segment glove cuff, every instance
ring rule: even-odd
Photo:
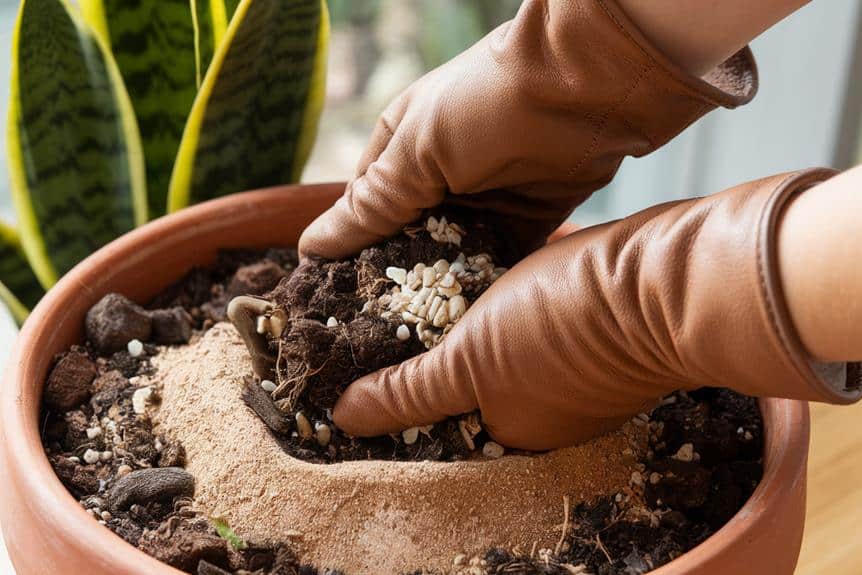
[[[827,169],[811,169],[791,174],[776,187],[764,207],[758,227],[757,250],[757,263],[760,274],[763,308],[772,325],[773,332],[785,357],[786,362],[795,373],[795,387],[788,396],[838,404],[848,404],[857,401],[862,395],[862,370],[859,363],[835,364],[826,365],[814,363],[805,349],[790,316],[778,271],[777,242],[778,222],[783,209],[794,196],[834,176],[837,172]]]
[[[594,0],[606,15],[629,41],[639,49],[645,59],[652,64],[652,72],[665,78],[679,89],[681,93],[687,93],[693,98],[710,107],[734,108],[747,103],[755,96],[758,89],[758,74],[755,60],[752,51],[746,46],[702,77],[695,76],[682,69],[656,48],[641,32],[637,25],[631,21],[615,0]]]

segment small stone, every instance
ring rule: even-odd
[[[144,352],[144,348],[143,343],[137,339],[133,339],[128,342],[127,346],[127,350],[130,356],[134,358],[141,356]]]
[[[640,472],[635,471],[631,474],[630,483],[637,487],[643,487],[644,483],[643,477]]]
[[[265,379],[261,381],[261,386],[263,390],[269,393],[273,392],[277,389],[277,385],[271,380]]]
[[[435,327],[442,328],[446,326],[449,322],[448,305],[441,305],[435,314],[432,320],[432,325]]]
[[[386,268],[385,273],[386,277],[392,280],[396,283],[400,285],[405,285],[407,278],[407,271],[403,268],[391,266]]]
[[[684,443],[679,449],[672,457],[674,459],[685,462],[690,462],[694,460],[694,448],[692,443]]]
[[[457,295],[448,300],[448,310],[449,320],[452,322],[456,322],[466,313],[467,305],[466,300],[462,295]]]
[[[464,554],[459,554],[454,557],[453,562],[453,566],[461,566],[465,564],[467,560],[467,556]]]
[[[144,414],[148,403],[152,395],[152,389],[148,386],[137,388],[132,396],[132,403],[133,409],[136,414]]]
[[[102,435],[102,431],[101,427],[93,427],[91,428],[87,428],[86,433],[87,438],[91,440],[96,438]]]
[[[124,349],[130,340],[149,341],[152,329],[152,321],[150,315],[141,307],[124,296],[114,293],[105,296],[87,312],[85,324],[87,338],[101,355],[107,356],[113,353]]]
[[[415,444],[418,438],[419,432],[419,427],[413,427],[402,431],[402,439],[406,445],[410,445]]]
[[[115,511],[128,508],[133,504],[147,504],[156,500],[167,501],[178,496],[190,497],[194,495],[195,485],[195,478],[184,469],[173,467],[141,469],[126,474],[122,479],[118,480],[108,492],[107,496],[111,509]]]
[[[132,471],[132,467],[126,464],[122,464],[117,468],[116,475],[117,478],[123,477]]]
[[[334,327],[338,326],[339,322],[338,321],[335,317],[330,317],[327,319],[326,326],[329,327]]]
[[[110,461],[113,457],[113,452],[108,450],[109,451],[104,451],[99,454],[100,460],[104,462]]]
[[[428,267],[423,270],[422,277],[422,285],[425,287],[431,287],[435,282],[437,278],[437,273],[433,267]]]
[[[96,376],[97,372],[95,364],[90,360],[86,353],[77,349],[74,349],[61,357],[49,374],[44,391],[44,401],[51,408],[60,411],[67,411],[87,401],[92,393],[92,383]]]
[[[443,275],[450,271],[450,264],[445,259],[441,259],[434,263],[433,268],[438,274]]]
[[[650,484],[655,485],[659,483],[661,479],[661,475],[660,474],[656,472],[652,472],[649,477],[649,480]]]
[[[297,412],[295,416],[297,427],[299,434],[303,439],[307,439],[311,438],[314,433],[314,431],[310,422],[306,416],[301,412]]]
[[[457,280],[453,273],[447,273],[439,280],[438,285],[439,287],[450,288],[454,286]]]
[[[318,444],[322,447],[328,446],[331,440],[331,430],[330,426],[326,424],[318,421],[315,425],[315,438]]]
[[[276,287],[282,278],[287,277],[287,272],[283,267],[272,261],[267,260],[251,264],[238,268],[228,285],[228,301],[234,297],[248,295],[255,296],[262,296]]]
[[[90,464],[94,464],[100,461],[100,453],[92,449],[87,449],[83,455],[83,459],[86,463]]]
[[[456,296],[461,293],[463,288],[460,283],[456,282],[450,287],[438,287],[437,290],[439,294],[448,298],[452,298]]]
[[[174,307],[169,309],[160,309],[151,311],[150,315],[152,322],[152,339],[155,343],[163,345],[179,345],[188,343],[192,333],[192,317],[181,307]]]
[[[109,511],[105,510],[100,513],[102,520],[106,521],[106,522],[111,520],[112,519],[112,515]]]
[[[410,337],[410,330],[408,326],[404,324],[398,326],[396,332],[396,336],[399,341],[407,341]]]
[[[489,441],[484,444],[482,451],[485,456],[490,458],[497,459],[503,456],[505,451],[504,447],[498,443],[491,441]]]

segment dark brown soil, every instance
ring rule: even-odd
[[[131,402],[141,374],[149,372],[157,321],[169,323],[159,338],[186,340],[184,325],[199,331],[222,319],[228,296],[239,285],[266,293],[279,280],[275,295],[290,305],[298,326],[314,325],[301,333],[312,342],[331,314],[368,341],[381,341],[391,348],[397,338],[377,339],[355,305],[360,286],[374,286],[383,265],[408,265],[412,243],[404,239],[392,252],[368,251],[350,266],[316,261],[296,279],[288,278],[296,262],[286,250],[270,250],[266,255],[241,252],[225,253],[213,267],[195,270],[142,310],[150,320],[150,337],[141,356],[132,357],[126,349],[98,346],[91,341],[58,357],[46,385],[42,437],[49,460],[63,483],[96,520],[147,553],[186,572],[208,575],[229,573],[335,575],[334,571],[303,565],[288,545],[264,546],[241,540],[241,535],[217,529],[218,522],[193,507],[194,478],[184,471],[185,455],[182,445],[154,433],[147,413],[136,413]],[[762,476],[762,421],[755,400],[720,388],[679,393],[667,398],[649,417],[632,420],[650,429],[650,450],[629,486],[614,497],[571,509],[568,533],[557,550],[537,550],[531,555],[512,555],[509,551],[493,549],[476,562],[487,573],[559,574],[628,575],[645,573],[677,557],[710,536],[738,511],[753,491]],[[439,424],[409,447],[398,438],[387,437],[358,441],[345,436],[332,426],[332,439],[327,447],[294,438],[295,418],[279,409],[258,381],[250,377],[243,392],[247,404],[264,420],[287,451],[305,459],[322,462],[353,458],[442,460],[466,457],[468,451],[455,420]],[[301,401],[312,422],[328,422],[326,407],[355,376],[375,368],[379,359],[354,350],[343,374],[319,391],[313,383]],[[386,360],[422,351],[409,344]],[[306,286],[305,295],[288,295],[287,285]],[[474,438],[478,445],[487,439],[481,430]],[[285,278],[275,271],[272,264],[285,268]],[[129,306],[122,299],[112,298],[116,305]],[[336,338],[326,338],[326,345],[335,346]],[[437,253],[420,256],[432,261]]]
[[[698,545],[728,521],[753,493],[762,475],[762,420],[755,400],[725,389],[703,389],[688,394],[680,392],[671,396],[641,424],[650,426],[651,457],[643,462],[639,480],[631,483],[629,491],[590,506],[582,505],[575,509],[571,530],[560,551],[545,558],[512,555],[503,550],[490,550],[485,557],[488,573],[514,573],[552,575],[567,575],[572,572],[564,566],[585,566],[588,573],[599,575],[634,575],[648,572],[668,562]],[[690,462],[684,450],[680,461],[679,449],[687,445],[692,446]]]
[[[184,470],[185,452],[182,445],[154,432],[148,414],[135,412],[132,397],[138,387],[138,377],[152,371],[149,359],[157,352],[156,344],[187,344],[195,329],[202,329],[222,320],[229,287],[240,285],[265,292],[296,267],[295,251],[275,249],[264,252],[232,251],[222,253],[214,266],[194,270],[144,308],[115,293],[105,297],[87,314],[87,345],[74,347],[56,358],[44,391],[42,438],[49,460],[60,480],[95,519],[125,540],[166,563],[190,573],[215,574],[227,573],[296,574],[303,568],[285,545],[268,548],[244,541],[239,549],[218,533],[212,521],[193,508],[194,478]],[[248,283],[247,268],[264,269],[269,278],[262,283]],[[140,339],[144,344],[142,354],[134,358],[125,347],[130,339]],[[152,393],[148,403],[155,404],[160,399]]]
[[[400,341],[395,330],[405,322],[398,316],[383,319],[377,307],[363,309],[367,302],[382,295],[396,284],[385,273],[388,266],[412,270],[417,263],[432,265],[440,259],[453,263],[461,253],[465,257],[487,253],[498,266],[511,265],[515,259],[513,253],[496,245],[491,222],[471,222],[460,245],[436,241],[421,224],[407,228],[403,234],[364,250],[354,260],[337,262],[312,259],[304,263],[265,297],[287,315],[287,327],[279,339],[269,338],[270,352],[277,359],[277,383],[288,382],[269,396],[250,381],[244,392],[245,401],[268,425],[285,451],[295,457],[319,463],[364,459],[413,460],[454,460],[469,457],[471,452],[454,419],[423,431],[416,442],[408,445],[400,437],[352,438],[340,432],[331,421],[331,409],[349,384],[363,375],[399,363],[427,350],[412,331],[408,340]],[[314,426],[326,425],[331,431],[331,439],[324,444],[302,434],[295,421],[298,412]],[[469,305],[488,287],[487,283],[464,284],[462,295]],[[445,213],[449,221],[457,221],[459,212]],[[483,433],[475,438],[479,449],[486,438]],[[327,326],[330,317],[338,321],[337,327]],[[287,417],[278,416],[279,408]]]
[[[225,307],[232,297],[239,295],[262,295],[273,289],[281,278],[287,276],[296,268],[298,261],[296,250],[285,248],[272,248],[264,251],[239,249],[223,250],[213,265],[193,269],[180,280],[157,295],[147,307],[152,310],[180,307],[190,314],[194,329],[205,329],[225,319]],[[263,268],[264,272],[256,280],[250,281],[248,276]],[[280,268],[284,273],[276,273],[275,268]]]

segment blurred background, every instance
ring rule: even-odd
[[[820,165],[844,168],[857,162],[862,106],[862,34],[860,3],[850,0],[814,1],[752,43],[760,70],[761,88],[754,102],[737,111],[717,110],[661,150],[645,159],[627,159],[610,190],[599,191],[573,218],[586,224],[623,216],[657,202],[718,191],[735,183],[785,170]],[[303,178],[307,182],[342,180],[350,177],[377,117],[387,102],[423,73],[445,62],[515,13],[520,0],[329,0],[333,27],[330,50],[327,95],[318,141]],[[0,0],[0,121],[5,124],[9,53],[17,0]],[[4,154],[0,156],[0,217],[12,219]]]
[[[752,45],[760,68],[761,88],[754,102],[737,111],[716,110],[648,159],[627,159],[610,188],[599,192],[573,215],[573,221],[589,224],[620,217],[657,202],[712,193],[739,182],[790,169],[819,165],[846,168],[862,160],[859,146],[862,108],[862,4],[853,0],[816,0],[756,40]],[[303,179],[308,182],[349,179],[377,117],[387,102],[420,75],[448,60],[515,13],[519,0],[329,0],[333,26],[330,50],[327,95],[317,143]],[[856,433],[840,431],[855,428],[860,413],[852,411],[816,407],[808,530],[799,573],[858,573],[858,547],[837,543],[834,528],[851,537],[855,531],[854,514],[846,511],[862,504],[862,492],[850,483],[859,471],[845,467],[852,464]],[[18,0],[0,0],[0,123],[5,125],[11,36]],[[13,222],[4,152],[0,156],[0,217]],[[0,367],[4,362],[15,333],[12,322],[0,308]],[[3,550],[0,544],[0,572],[4,572]]]

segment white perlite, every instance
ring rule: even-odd
[[[694,455],[694,450],[692,442],[683,444],[672,458],[681,461],[686,462],[690,462],[695,459]]]
[[[410,270],[391,266],[385,269],[385,275],[397,285],[385,294],[363,306],[363,313],[377,308],[383,318],[400,317],[406,325],[399,326],[396,335],[399,340],[406,341],[410,336],[409,326],[415,326],[416,337],[429,349],[438,344],[457,322],[467,312],[468,302],[461,292],[467,287],[489,285],[506,272],[506,268],[496,267],[490,256],[484,253],[468,257],[461,252],[453,263],[440,259],[432,264],[418,263]],[[435,240],[459,245],[465,233],[457,224],[429,217],[425,226]]]
[[[402,439],[406,445],[411,445],[415,443],[418,439],[419,431],[419,427],[413,427],[402,431]]]
[[[83,455],[84,461],[88,464],[94,464],[100,461],[100,453],[92,449],[87,449]]]
[[[493,441],[489,441],[484,444],[482,451],[485,456],[490,458],[497,459],[503,456],[505,452],[505,450],[503,446]]]
[[[463,236],[467,234],[458,224],[448,222],[445,216],[438,220],[433,216],[428,218],[425,225],[425,229],[429,232],[432,238],[437,242],[454,244],[460,246]]]
[[[404,341],[408,340],[410,336],[410,332],[409,327],[402,323],[396,330],[396,336],[399,341]]]
[[[136,414],[144,414],[146,411],[146,407],[152,394],[152,389],[148,385],[135,390],[132,396],[132,401],[133,409]]]
[[[265,379],[261,381],[261,386],[264,391],[271,393],[277,389],[277,385],[273,381]]]
[[[129,354],[133,357],[139,357],[143,353],[144,349],[143,344],[139,339],[133,339],[127,343],[127,350]]]

